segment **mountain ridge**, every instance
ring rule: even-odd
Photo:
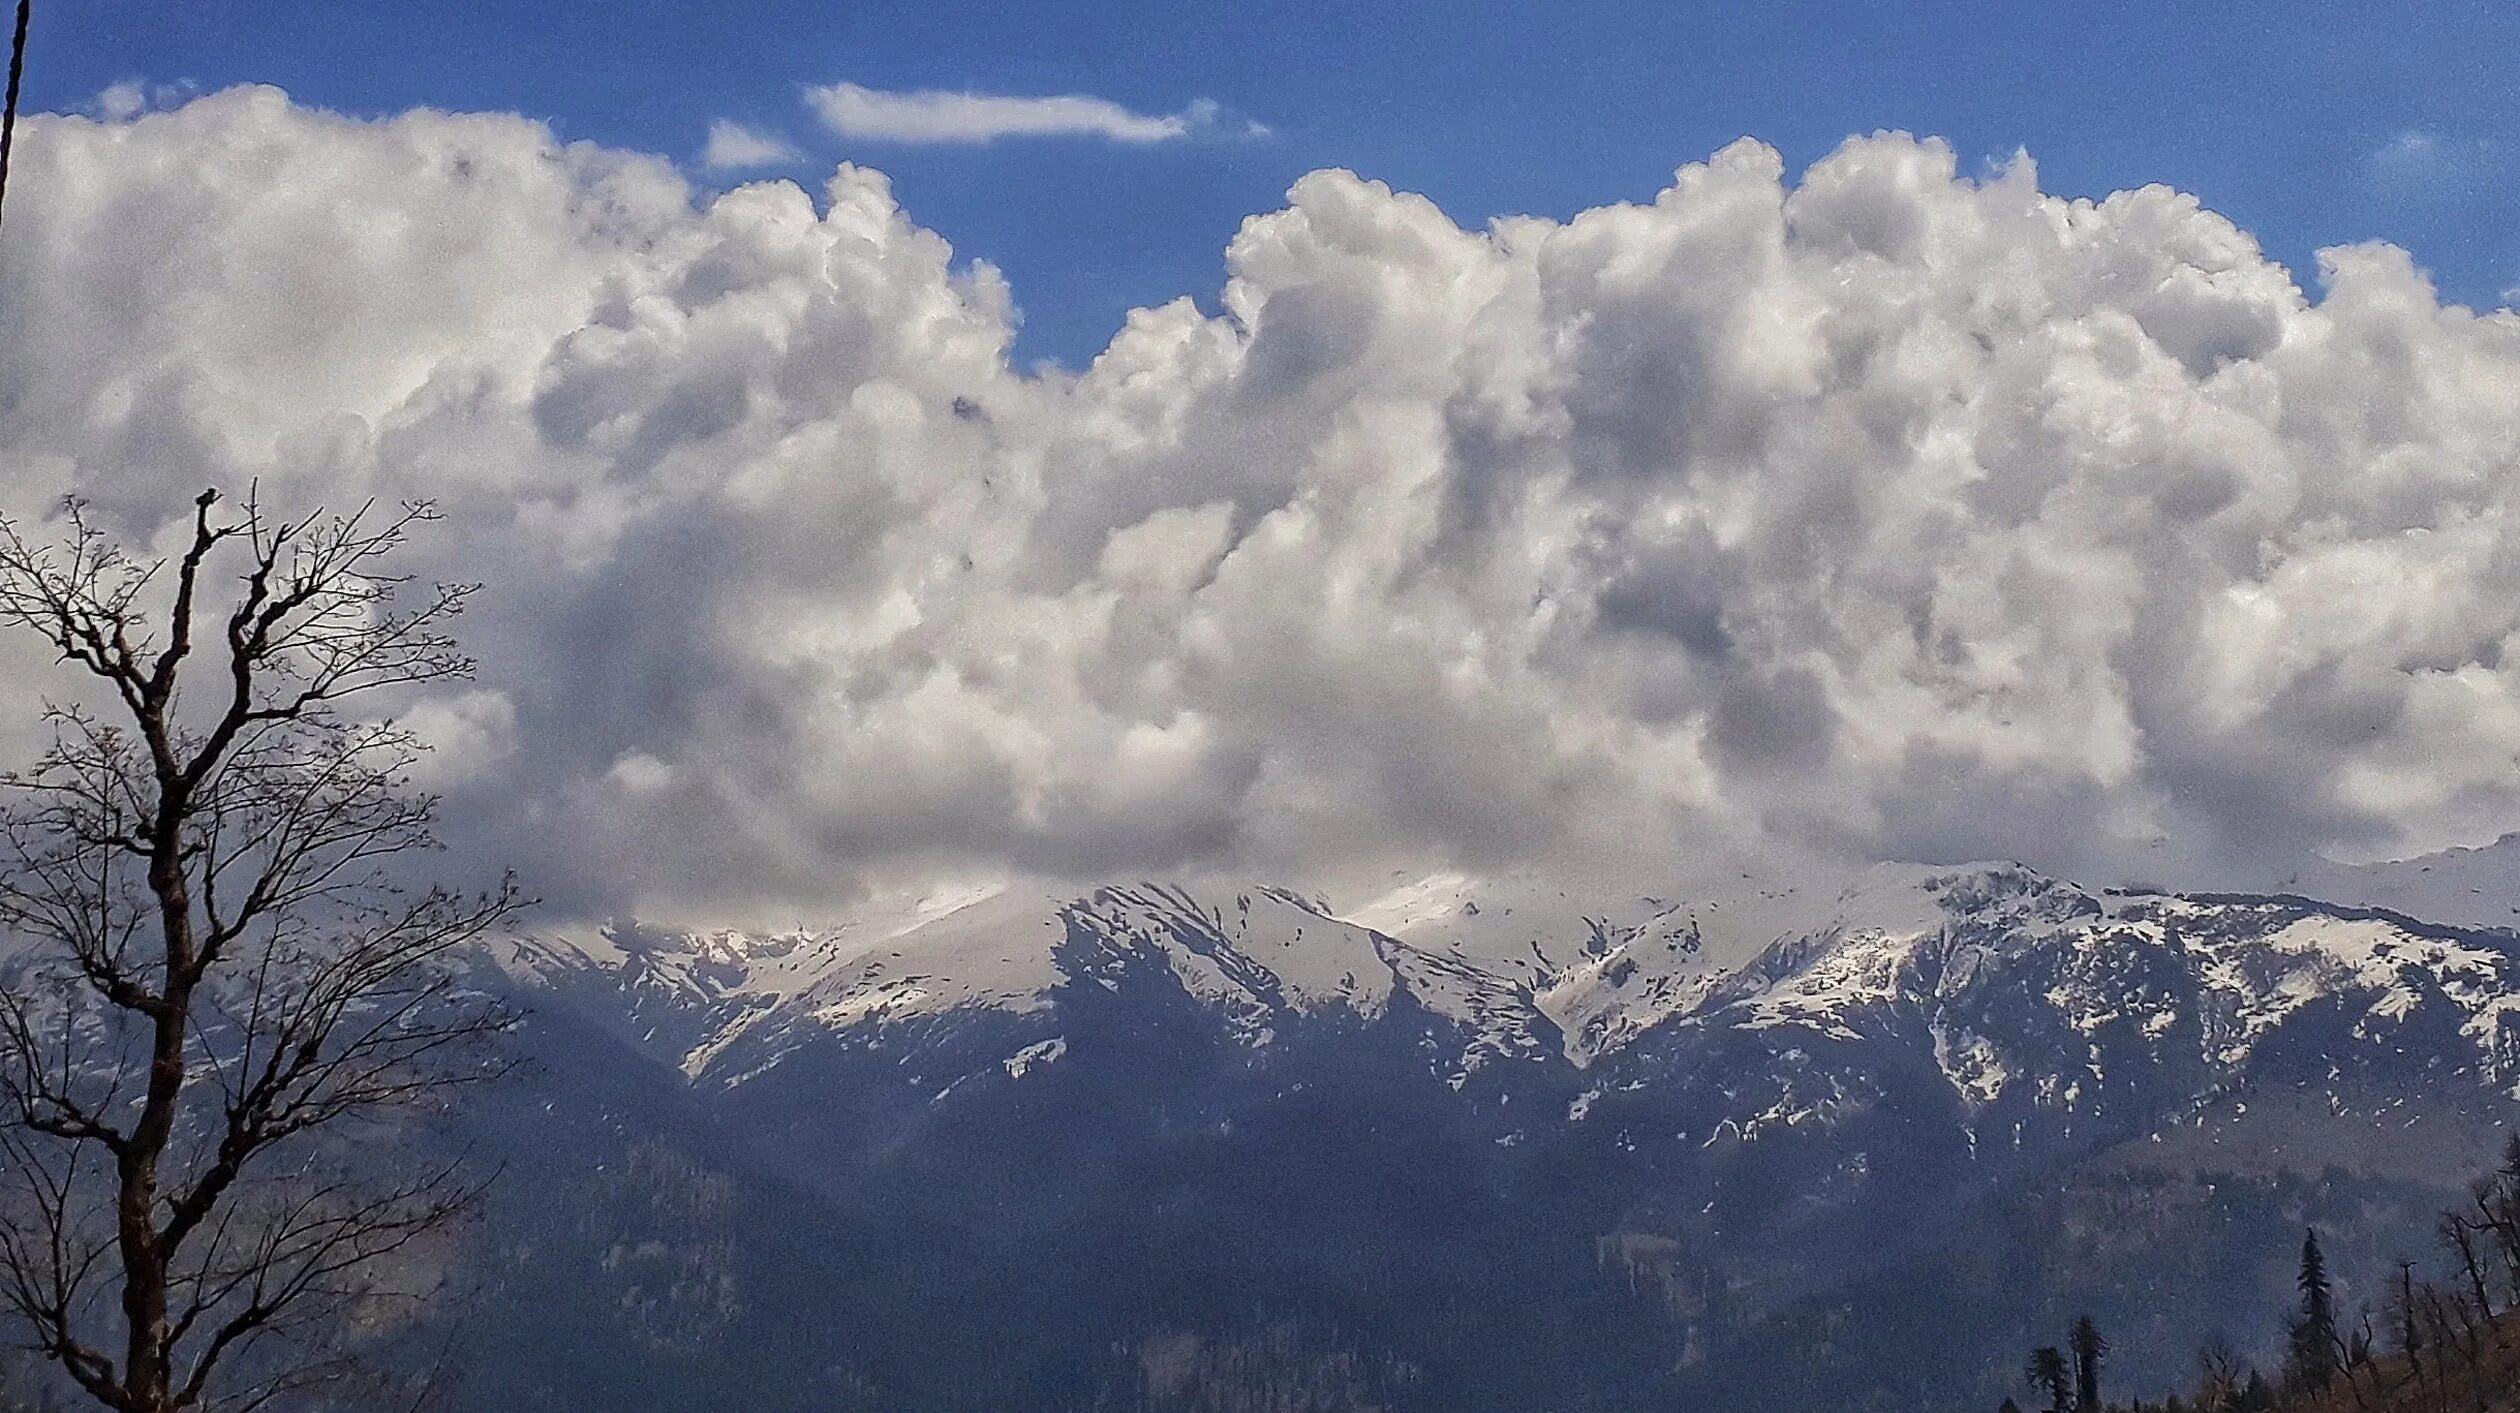
[[[1876,865],[1772,936],[1750,951],[1739,934],[1710,943],[1697,907],[1644,892],[1563,906],[1558,915],[1465,936],[1451,924],[1515,911],[1467,904],[1390,930],[1342,918],[1325,901],[1277,886],[1205,891],[1165,882],[1107,885],[1072,895],[1009,891],[854,947],[829,936],[611,931],[600,946],[530,943],[502,958],[510,974],[538,988],[611,993],[624,1032],[699,1083],[750,1036],[776,1035],[786,1043],[975,1007],[1021,1016],[1055,1008],[1059,991],[1129,963],[1154,963],[1256,1049],[1290,1016],[1379,1021],[1398,998],[1461,1029],[1460,1067],[1547,1056],[1587,1070],[1674,1025],[1845,1025],[1884,1007],[1965,993],[1975,976],[2063,947],[2050,962],[2076,968],[2072,987],[2042,994],[2085,1037],[2140,1003],[2156,1037],[2184,1018],[2211,1033],[2216,1063],[2241,1063],[2256,1038],[2313,1002],[2369,993],[2360,1021],[2398,1021],[2430,999],[2461,1009],[2460,1026],[2495,1076],[2520,1074],[2520,971],[2511,930],[2437,924],[2381,907],[2323,902],[2297,895],[2093,890],[2008,862],[1958,866]],[[2176,996],[2143,991],[2142,958],[2189,973]],[[1971,1036],[1937,1034],[1945,1056],[1977,1050]]]
[[[635,1062],[654,1082],[573,1125],[569,1151],[654,1178],[606,1186],[599,1218],[559,1193],[517,1193],[519,1231],[591,1223],[642,1328],[784,1328],[792,1290],[841,1312],[831,1358],[885,1410],[1093,1409],[1186,1349],[1266,1351],[1291,1365],[1411,1371],[1373,1406],[1430,1413],[1621,1409],[1712,1398],[1738,1408],[1993,1406],[2053,1303],[2088,1304],[2119,1341],[2130,1387],[2170,1388],[2227,1302],[2280,1308],[2281,1257],[2305,1221],[2333,1232],[2340,1281],[2375,1280],[2520,1115],[2520,936],[2292,896],[2090,888],[2015,864],[1875,866],[1827,884],[1682,896],[1682,889],[1435,878],[1342,907],[1295,889],[1147,881],[1065,891],[1023,885],[966,905],[815,934],[633,934],[517,949],[502,970],[545,1024],[555,1074]],[[759,1217],[659,1219],[695,1191]],[[645,1111],[663,1104],[684,1136],[652,1141]],[[547,1121],[524,1112],[512,1142],[541,1144]],[[933,1372],[986,1366],[995,1382],[957,1385]],[[655,1377],[683,1377],[669,1349],[645,1354]]]

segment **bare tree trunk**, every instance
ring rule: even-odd
[[[0,215],[5,215],[5,192],[14,145],[16,121],[20,104],[25,58],[31,25],[32,0],[18,0],[5,97],[5,109],[0,111]]]

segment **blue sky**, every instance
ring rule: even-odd
[[[57,0],[39,7],[29,106],[76,109],[119,80],[202,87],[267,80],[307,102],[367,114],[420,105],[522,111],[568,136],[674,155],[707,183],[699,158],[710,122],[726,118],[792,143],[798,155],[765,169],[814,184],[844,157],[886,170],[914,218],[1007,271],[1026,318],[1018,355],[1080,363],[1099,349],[1129,307],[1217,289],[1221,248],[1245,215],[1273,208],[1301,172],[1336,165],[1428,194],[1465,223],[1512,211],[1555,215],[1656,192],[1675,167],[1746,133],[1776,144],[1796,171],[1850,134],[1891,127],[1948,137],[1968,170],[2026,147],[2051,191],[2086,195],[2158,181],[2196,192],[2305,274],[2317,246],[2379,237],[2408,246],[2453,302],[2500,305],[2520,279],[2520,3],[2421,4],[1721,4],[1444,5],[1366,0],[1164,3],[685,4],[653,0],[508,0],[427,6],[366,0]],[[808,109],[808,88],[846,82],[877,90],[1091,95],[1143,115],[1178,114],[1204,99],[1221,114],[1175,140],[1130,143],[1083,135],[924,145],[834,132]]]

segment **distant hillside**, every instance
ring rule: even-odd
[[[2282,1363],[2274,1370],[2254,1368],[2224,1336],[2211,1334],[2197,1353],[2195,1384],[2186,1394],[2124,1404],[2101,1397],[2114,1346],[2088,1316],[2079,1317],[2061,1342],[2032,1349],[2020,1372],[2030,1406],[2054,1413],[2520,1413],[2520,1134],[2508,1139],[2501,1162],[2440,1212],[2434,1230],[2439,1249],[2430,1273],[2413,1258],[2399,1257],[2378,1301],[2362,1298],[2347,1308],[2315,1227],[2303,1239],[2293,1283],[2295,1302],[2285,1316]],[[2006,1398],[1997,1413],[2025,1413],[2022,1399]]]

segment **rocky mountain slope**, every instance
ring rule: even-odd
[[[531,943],[506,959],[511,974],[708,1088],[740,1085],[802,1049],[1004,1024],[1045,1033],[1029,1052],[991,1058],[1014,1078],[1042,1063],[1075,990],[1157,979],[1254,1053],[1306,1024],[1369,1028],[1407,1017],[1433,1070],[1453,1080],[1514,1061],[1571,1077],[1716,1032],[1787,1032],[1825,1043],[1894,1042],[1928,1056],[1967,1112],[2096,1110],[2113,1087],[2107,1059],[2122,1057],[2121,1085],[2175,1078],[2199,1097],[2248,1080],[2305,1046],[2359,1068],[2437,1041],[2421,1058],[2490,1091],[2520,1084],[2520,1008],[2510,934],[2292,896],[2180,895],[2086,889],[2010,865],[1878,866],[1828,900],[1770,900],[1777,936],[1751,951],[1740,928],[1711,940],[1699,907],[1643,895],[1589,906],[1483,905],[1459,883],[1446,900],[1378,904],[1388,928],[1341,918],[1325,902],[1275,887],[1203,894],[1157,883],[1107,887],[1070,900],[1011,891],[876,940],[612,931],[599,938]],[[2346,1033],[2312,1039],[2307,1031],[2339,1018]]]
[[[1349,909],[1292,890],[1129,883],[1069,896],[1023,889],[822,935],[687,934],[631,927],[516,945],[479,973],[529,1012],[514,1038],[524,1076],[474,1094],[444,1140],[505,1169],[466,1262],[464,1408],[856,1409],[940,1413],[1249,1407],[1487,1413],[1719,1406],[1742,1410],[1991,1408],[2011,1386],[2020,1350],[2087,1308],[2111,1332],[2128,1392],[2169,1390],[2208,1331],[2271,1344],[2300,1226],[2319,1224],[2350,1303],[2428,1241],[2433,1215],[2520,1120],[2520,936],[2310,898],[2097,889],[1993,864],[1877,867],[1837,886],[1694,893],[1445,877],[1410,881]]]
[[[2431,1210],[2520,1112],[2520,943],[2510,934],[2288,896],[2191,896],[2087,889],[2010,865],[1875,868],[1842,887],[1699,898],[1428,879],[1346,912],[1289,889],[1116,885],[1071,898],[1015,890],[899,928],[773,938],[616,932],[519,950],[503,967],[537,1012],[526,1034],[560,1091],[507,1116],[550,1180],[518,1198],[509,1222],[580,1231],[619,1290],[581,1293],[584,1348],[621,1346],[623,1308],[646,1333],[603,1368],[688,1382],[712,1349],[802,1338],[820,1362],[748,1382],[753,1401],[920,1409],[1162,1407],[1185,1367],[1350,1390],[1319,1408],[1622,1409],[1717,1397],[1734,1408],[1992,1406],[2026,1334],[2067,1306],[2096,1305],[2132,1379],[2173,1380],[2205,1328],[2270,1338],[2288,1239],[2306,1219],[2327,1225],[2349,1284],[2422,1243]],[[562,1241],[510,1256],[509,1298],[557,1279]],[[558,1406],[587,1387],[487,1387],[509,1407]]]

